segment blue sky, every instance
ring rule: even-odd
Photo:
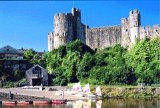
[[[71,1],[16,1],[0,1],[0,47],[2,47],[6,45],[10,45],[16,48],[32,48],[36,50],[37,51],[42,51],[46,50],[47,52],[47,33],[53,31],[53,16],[55,13],[64,12],[71,12],[71,8],[73,7],[73,2]],[[130,10],[135,9],[139,9],[141,13],[142,26],[157,24],[160,24],[160,1],[158,0],[114,0],[98,1],[93,0],[95,1],[75,1],[75,7],[81,9],[82,18],[82,22],[89,25],[91,28],[101,26],[120,25],[120,19],[123,17],[128,17],[128,14]]]

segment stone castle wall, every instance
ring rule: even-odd
[[[90,28],[81,22],[81,12],[79,9],[73,8],[72,11],[72,13],[66,13],[68,14],[60,13],[55,15],[54,18],[54,32],[49,33],[48,36],[48,50],[50,51],[57,48],[62,45],[64,45],[67,43],[76,39],[80,39],[82,42],[86,44],[93,49],[95,49],[100,48],[100,49],[111,46],[116,44],[120,44],[124,47],[129,47],[135,43],[136,38],[139,39],[144,39],[145,37],[150,38],[160,37],[160,27],[159,25],[155,25],[152,27],[148,26],[146,27],[142,27],[141,24],[141,18],[140,11],[138,10],[132,10],[129,12],[129,16],[126,18],[122,18],[121,21],[121,25],[114,26],[108,27]]]
[[[86,40],[86,44],[92,48],[93,49],[99,48],[103,48],[113,45],[122,43],[121,42],[121,26],[113,26],[111,27],[104,27],[98,28],[88,29],[87,31]]]

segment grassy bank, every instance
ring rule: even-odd
[[[128,85],[124,86],[120,85],[102,85],[100,86],[102,93],[103,97],[106,98],[160,98],[160,89],[159,87],[147,86],[143,87],[137,86]],[[96,90],[96,87],[98,86],[94,85],[90,85],[91,91],[91,93],[95,94]],[[71,88],[74,84],[72,83],[67,85],[69,86],[67,87]],[[81,85],[83,88],[85,84],[82,83]]]
[[[158,87],[154,87],[148,86],[144,87],[134,86],[101,86],[101,89],[103,97],[104,97],[108,98],[106,97],[119,98],[159,98],[160,96],[160,88]],[[91,92],[94,93],[95,93],[95,88],[96,88],[95,86],[91,86]]]

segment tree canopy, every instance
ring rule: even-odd
[[[112,46],[107,48],[95,51],[90,48],[79,40],[77,40],[73,42],[71,42],[64,46],[59,47],[59,48],[45,54],[45,57],[48,71],[53,77],[53,84],[57,85],[70,83],[71,82],[77,82],[79,81],[87,83],[88,82],[94,84],[127,84],[146,83],[150,84],[155,83],[159,83],[160,81],[160,49],[159,51],[160,43],[160,39],[145,39],[141,41],[139,41],[129,49],[128,50],[124,48],[119,45]]]

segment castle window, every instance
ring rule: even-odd
[[[63,36],[65,36],[65,32],[64,31]]]

